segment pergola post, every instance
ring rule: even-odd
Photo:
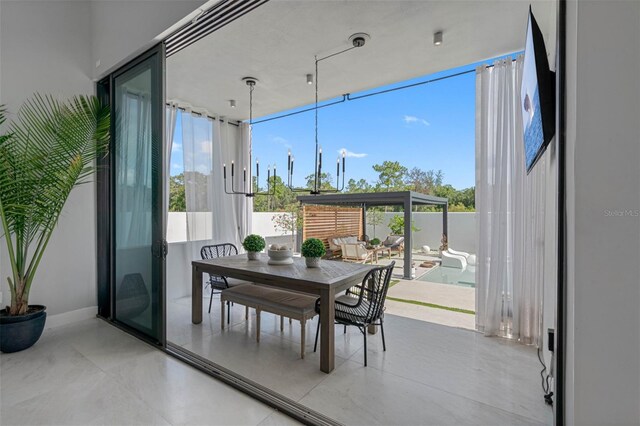
[[[447,240],[447,244],[448,242],[448,201],[447,203],[443,205],[443,234],[446,236]]]
[[[367,226],[366,228],[367,222],[366,218],[367,212],[367,207],[366,203],[363,203],[362,206],[362,212],[363,210],[362,219],[363,235],[360,237],[362,237],[365,235],[367,235]]]
[[[410,193],[404,202],[404,279],[412,279],[411,275],[412,253],[411,223],[412,213],[412,199]]]

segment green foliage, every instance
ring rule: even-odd
[[[403,166],[397,161],[384,161],[381,165],[377,164],[373,166],[374,171],[379,172],[378,182],[377,180],[376,186],[379,190],[383,190],[387,192],[394,191],[399,191],[404,189],[403,179],[407,172],[407,168]]]
[[[332,176],[328,173],[322,172],[319,179],[320,180],[319,185],[320,189],[327,190],[335,189],[335,187]],[[306,187],[310,189],[314,189],[315,179],[315,174],[311,174],[305,177],[306,183]]]
[[[393,235],[404,235],[404,226],[405,224],[403,215],[394,215],[390,220],[388,225]],[[411,228],[412,232],[417,232],[421,230],[415,226],[412,221]]]
[[[170,177],[169,186],[169,212],[186,212],[186,201],[185,192],[184,177],[184,173]]]
[[[274,195],[268,196],[260,196],[254,198],[254,212],[284,212],[289,211],[289,206],[296,203],[296,194],[289,189],[282,180],[280,176],[275,177],[271,176],[271,186],[274,191]],[[260,191],[266,191],[266,188],[262,187],[258,188],[257,185],[253,185]]]
[[[370,240],[370,244],[373,246],[377,246],[377,245],[381,244],[381,240],[378,238],[374,238]]]
[[[74,187],[88,181],[95,171],[95,160],[108,152],[110,116],[108,107],[102,106],[96,97],[77,96],[63,103],[50,96],[36,95],[22,106],[15,121],[10,124],[8,133],[0,135],[0,217],[2,225],[2,233],[6,241],[12,276],[7,278],[11,294],[10,315],[20,315],[27,311],[29,294],[35,274],[68,197]],[[0,125],[5,122],[5,110],[0,108]]]
[[[366,216],[366,220],[367,224],[373,227],[373,233],[374,237],[377,236],[376,229],[377,226],[382,224],[384,217],[383,212],[377,208],[373,208],[368,210]]]
[[[301,253],[303,257],[321,257],[326,254],[326,250],[324,245],[322,241],[316,238],[309,238],[302,243],[301,249]]]
[[[251,234],[246,237],[242,243],[244,249],[249,252],[261,252],[266,247],[266,243],[264,238],[255,234]]]
[[[345,191],[349,193],[363,193],[372,192],[374,188],[364,179],[360,179],[357,181],[354,179],[349,179],[346,185]]]

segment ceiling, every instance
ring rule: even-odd
[[[375,1],[353,0],[272,0],[262,6],[167,59],[167,98],[197,110],[237,120],[244,120],[249,118],[248,88],[240,78],[250,76],[259,79],[254,92],[254,118],[314,103],[314,86],[306,83],[306,74],[314,73],[314,55],[322,57],[350,47],[349,36],[358,32],[368,33],[372,38],[363,46],[319,63],[319,100],[329,99],[347,93],[354,93],[523,50],[529,1],[415,1],[397,0]],[[534,1],[532,7],[545,38],[550,57],[554,56],[556,2],[552,1]],[[433,46],[433,34],[443,30],[443,45]],[[229,107],[229,99],[237,100],[237,108]]]

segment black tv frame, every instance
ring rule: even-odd
[[[538,149],[533,160],[526,170],[528,175],[544,153],[548,145],[555,135],[556,125],[556,89],[555,85],[556,79],[555,72],[550,70],[543,35],[537,22],[530,6],[528,23],[526,36],[528,39],[529,33],[529,28],[531,28],[531,33],[534,57],[536,68],[536,74],[541,117],[543,130],[543,142]],[[527,55],[532,53],[525,49],[525,63]],[[525,43],[525,47],[529,43]]]

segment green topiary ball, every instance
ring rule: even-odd
[[[266,247],[266,243],[264,238],[255,234],[251,234],[246,237],[242,243],[243,248],[248,252],[260,252]]]
[[[326,251],[325,247],[323,243],[320,239],[314,238],[309,238],[303,242],[301,248],[301,252],[302,256],[307,257],[315,258],[316,257],[321,257],[325,255]]]

